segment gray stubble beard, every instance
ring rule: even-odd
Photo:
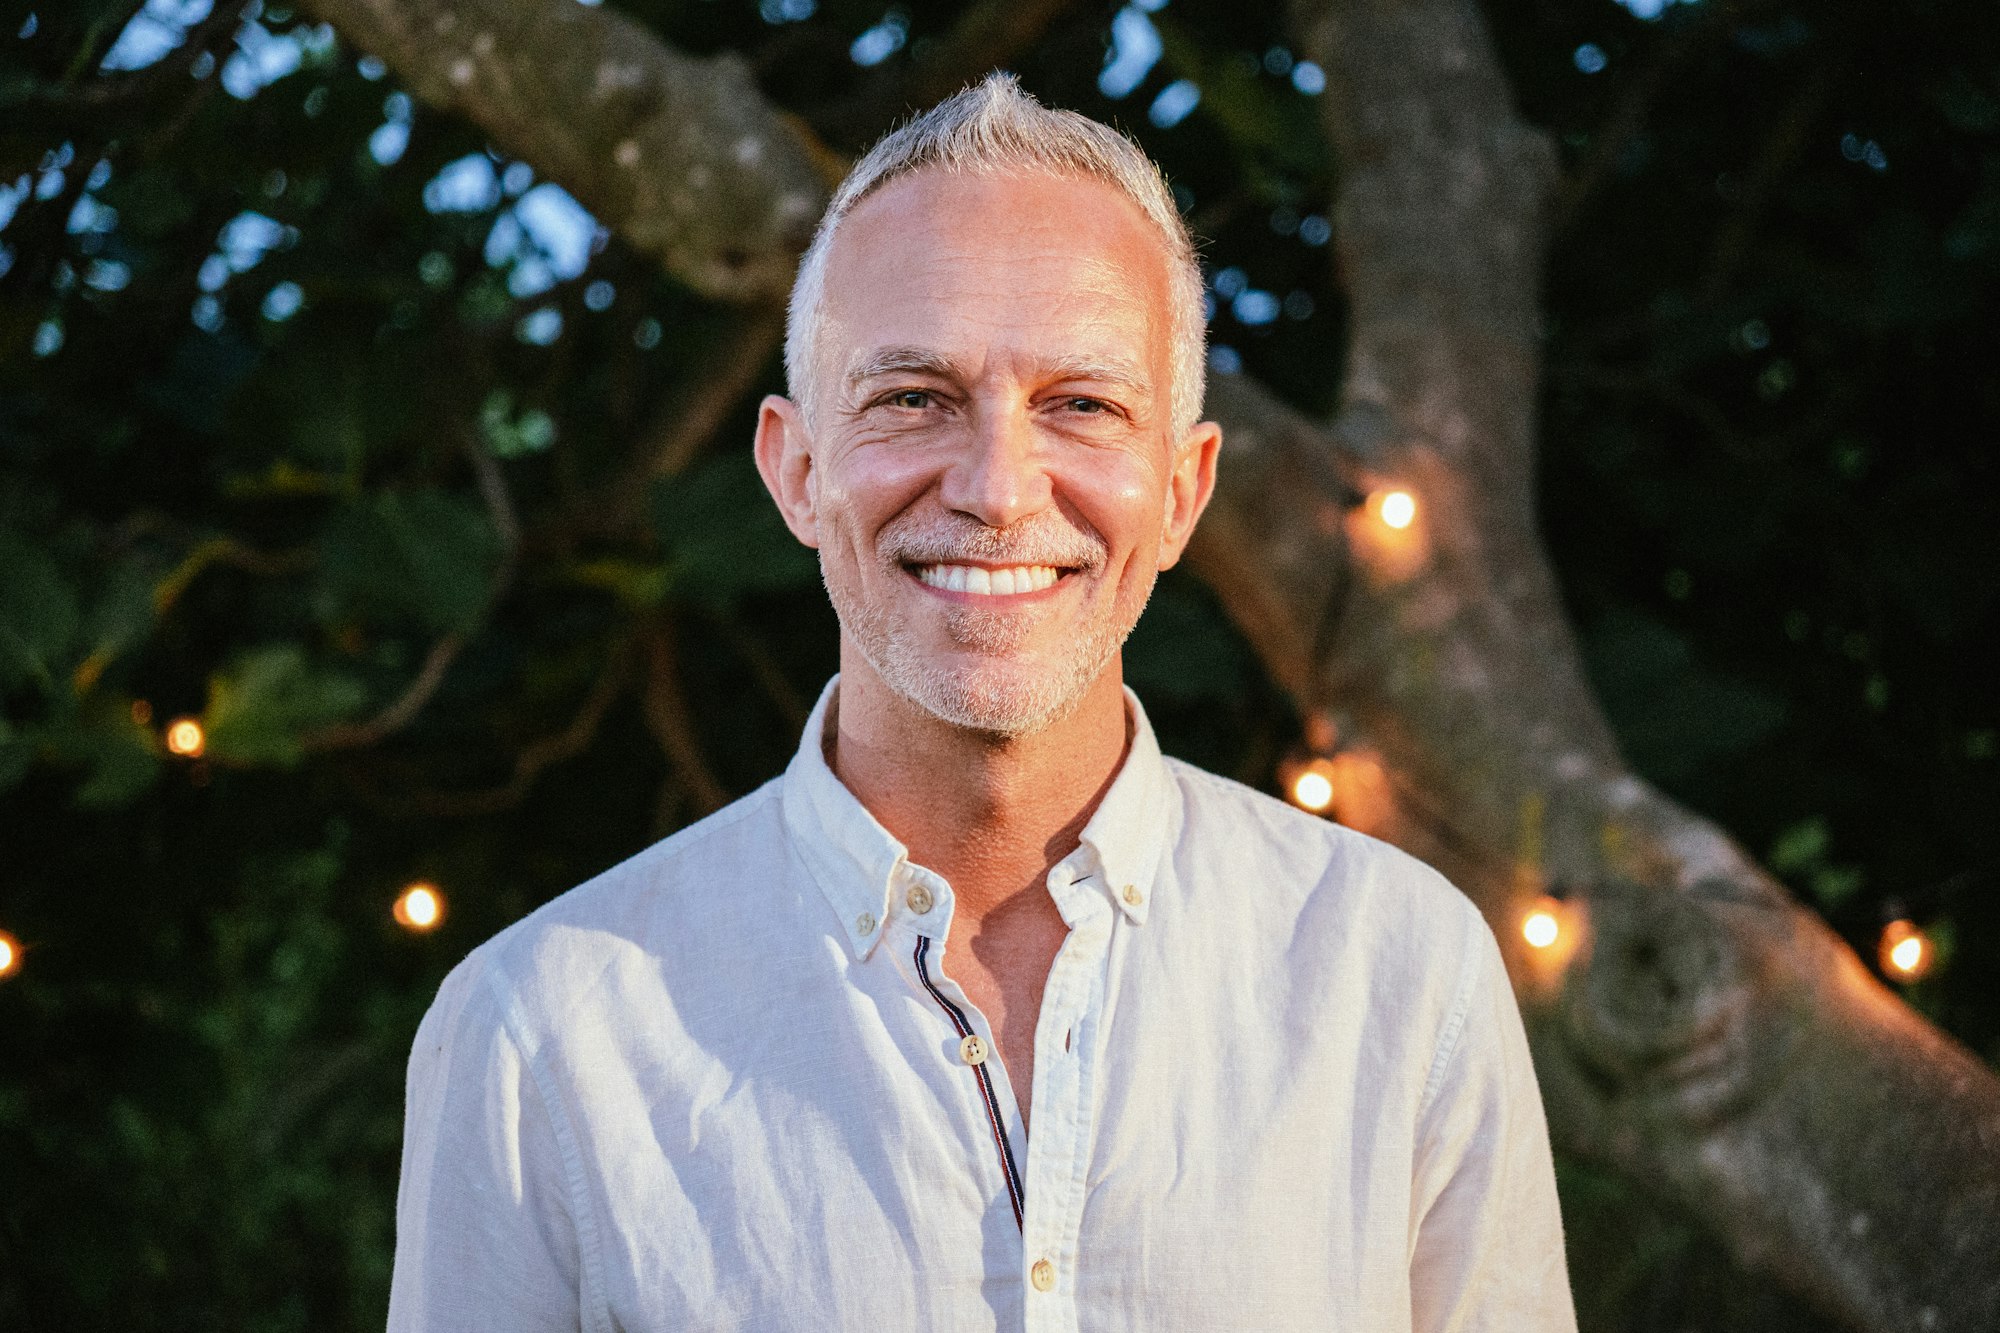
[[[1057,724],[1073,713],[1132,631],[1147,599],[1143,596],[1129,618],[1114,616],[1094,624],[1047,669],[999,680],[978,669],[950,669],[931,662],[904,636],[898,637],[882,608],[851,598],[827,576],[822,559],[822,578],[845,635],[893,692],[948,724],[1004,738],[1031,735]],[[1032,618],[971,607],[950,607],[946,614],[946,630],[954,642],[979,654],[998,656],[1013,653],[1036,627]],[[896,576],[907,577],[897,565]]]

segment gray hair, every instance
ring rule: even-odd
[[[1036,171],[1103,181],[1136,203],[1160,235],[1170,258],[1169,335],[1173,344],[1169,406],[1174,436],[1184,435],[1199,419],[1205,388],[1203,283],[1191,238],[1160,171],[1138,146],[1119,132],[1079,113],[1045,108],[1009,74],[995,72],[882,138],[855,166],[832,197],[799,268],[788,308],[785,360],[788,388],[809,422],[817,419],[819,337],[828,253],[840,223],[862,200],[894,179],[932,166],[959,173]]]

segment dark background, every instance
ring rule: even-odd
[[[20,973],[0,984],[0,1327],[277,1330],[379,1327],[387,1295],[405,1051],[439,978],[469,948],[526,911],[779,771],[834,656],[833,626],[808,555],[790,544],[748,466],[750,407],[781,380],[770,357],[676,477],[632,493],[629,521],[607,521],[599,498],[723,373],[741,327],[605,235],[566,197],[286,6],[12,1],[0,13],[0,925],[24,946]],[[1944,953],[1910,1000],[1990,1061],[2000,1058],[2000,688],[2000,499],[1992,434],[2000,417],[2000,12],[1986,2],[1493,0],[1486,9],[1523,113],[1559,143],[1565,176],[1547,281],[1541,520],[1598,689],[1638,770],[1734,832],[1865,954],[1890,916],[1916,918]],[[1079,3],[1015,66],[1035,93],[1128,128],[1166,168],[1199,235],[1215,293],[1216,369],[1252,372],[1310,411],[1336,402],[1343,342],[1341,278],[1325,215],[1336,173],[1276,4],[1174,0],[1153,12]],[[1738,1271],[1700,1224],[1567,1162],[1562,1173],[1579,1303],[1588,1329],[1820,1328],[1764,1275]],[[767,93],[850,152],[879,130],[836,113],[947,27],[960,5],[794,0],[620,3],[689,52],[743,51]],[[1170,751],[1266,787],[1298,724],[1204,587],[1169,575],[1129,647],[1128,668]],[[367,745],[328,742],[398,697],[441,643],[452,649],[440,686],[408,724]],[[441,886],[450,914],[433,934],[398,929],[389,905],[415,879]],[[181,715],[207,726],[203,759],[168,755],[159,733]],[[473,459],[487,459],[510,499],[497,508]]]

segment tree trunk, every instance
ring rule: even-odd
[[[1538,287],[1555,159],[1541,135],[1519,122],[1472,0],[1297,0],[1300,45],[1328,72],[1324,125],[1342,166],[1335,218],[1353,317],[1343,405],[1331,426],[1309,421],[1239,376],[1212,385],[1211,413],[1226,426],[1223,485],[1193,554],[1276,678],[1338,750],[1331,763],[1340,818],[1432,861],[1480,904],[1509,953],[1557,1140],[1704,1216],[1745,1261],[1766,1266],[1859,1330],[1978,1330],[2000,1328],[2000,1079],[1879,984],[1846,946],[1722,833],[1629,773],[1587,684],[1535,526],[1532,484],[1539,352]],[[736,59],[693,60],[612,11],[562,0],[311,0],[311,7],[431,101],[466,115],[696,289],[724,299],[770,301],[782,293],[839,162],[794,120],[770,108]],[[1559,944],[1531,951],[1518,928],[1530,901],[1564,893]],[[1353,499],[1395,487],[1416,498],[1415,520],[1399,530]]]

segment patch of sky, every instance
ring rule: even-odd
[[[0,278],[4,278],[13,265],[15,257],[14,252],[8,247],[0,244]]]
[[[1234,347],[1217,343],[1208,349],[1208,366],[1211,371],[1221,374],[1238,374],[1242,369],[1242,358]]]
[[[508,164],[501,173],[501,186],[505,195],[510,198],[519,197],[533,182],[533,170],[526,162],[516,161]]]
[[[862,32],[850,46],[850,57],[855,64],[866,67],[878,64],[903,47],[907,38],[908,19],[900,10],[890,10],[880,22]]]
[[[212,10],[212,0],[148,0],[141,9],[128,21],[98,66],[100,72],[132,71],[152,65],[183,43],[191,26],[206,18]]]
[[[501,185],[492,162],[484,153],[472,153],[446,164],[424,188],[423,199],[426,209],[433,213],[480,213],[497,206],[501,199]]]
[[[1221,270],[1214,275],[1211,285],[1216,293],[1225,300],[1231,300],[1248,288],[1248,277],[1243,269],[1232,266]]]
[[[226,91],[240,100],[248,100],[263,89],[297,70],[305,55],[304,29],[284,34],[274,33],[255,22],[246,22],[236,36],[236,49],[223,64],[221,82]]]
[[[1677,3],[1692,4],[1698,0],[1614,0],[1614,2],[1625,8],[1635,17],[1643,21],[1656,21]]]
[[[23,40],[33,37],[38,29],[38,16],[31,12],[26,17],[17,33],[17,38]]]
[[[383,105],[384,123],[371,134],[369,142],[369,153],[379,165],[387,167],[400,160],[407,148],[413,116],[413,104],[408,94],[399,90],[385,97]]]
[[[516,336],[523,342],[538,346],[549,346],[560,336],[563,326],[562,315],[553,307],[541,307],[524,316],[516,325]]]
[[[1199,88],[1192,80],[1182,79],[1170,84],[1157,95],[1148,111],[1149,120],[1158,128],[1170,128],[1178,124],[1197,107],[1202,97]]]
[[[609,308],[614,301],[616,293],[615,288],[609,281],[599,279],[589,284],[584,293],[584,305],[593,312],[601,312]]]
[[[1270,292],[1257,289],[1248,289],[1237,295],[1232,302],[1232,312],[1238,321],[1249,326],[1260,326],[1268,324],[1276,320],[1281,310],[1281,304],[1278,298]]]
[[[10,184],[0,185],[0,229],[4,229],[11,221],[19,206],[28,196],[32,190],[33,180],[29,175],[23,174]]]
[[[100,235],[107,234],[116,228],[118,220],[117,210],[96,200],[94,196],[86,194],[80,197],[73,208],[67,222],[67,230],[69,234]]]
[[[197,280],[198,285],[203,292],[212,293],[218,291],[226,284],[231,272],[229,265],[221,256],[212,254],[204,260],[198,271]]]
[[[217,251],[233,272],[243,272],[254,266],[270,251],[288,240],[288,229],[268,216],[252,211],[245,211],[223,225],[218,234]]]
[[[362,55],[356,59],[356,71],[363,78],[370,81],[377,81],[386,76],[387,67],[381,60],[371,55]]]
[[[112,176],[112,168],[108,159],[100,159],[94,167],[86,180],[86,189],[94,191],[101,189],[109,182]]]
[[[507,285],[514,296],[524,298],[540,294],[559,282],[579,277],[605,237],[594,217],[561,188],[548,182],[531,188],[513,208],[496,220],[485,247],[486,262],[498,268],[511,264]]]
[[[274,285],[267,294],[260,308],[265,319],[275,322],[281,322],[290,318],[298,312],[303,303],[303,290],[296,282],[286,281]]]
[[[34,334],[32,348],[35,356],[44,358],[52,355],[62,347],[64,340],[64,331],[62,325],[53,318],[39,324]]]
[[[130,283],[131,271],[128,265],[114,260],[97,259],[92,261],[85,274],[85,285],[97,291],[114,292],[122,290]]]
[[[1325,73],[1319,65],[1311,61],[1300,61],[1291,69],[1291,81],[1296,90],[1305,95],[1317,95],[1325,90]]]
[[[1876,172],[1885,172],[1888,167],[1886,153],[1874,139],[1866,139],[1851,133],[1843,136],[1840,145],[1841,154],[1847,161],[1866,165]]]
[[[195,299],[190,312],[191,321],[198,328],[207,333],[213,334],[221,328],[224,321],[221,303],[215,296],[205,294]]]
[[[1594,43],[1585,43],[1578,46],[1573,53],[1573,63],[1578,70],[1587,75],[1599,73],[1608,66],[1608,57],[1602,47]]]
[[[1331,223],[1325,218],[1317,214],[1304,217],[1299,224],[1298,233],[1300,240],[1306,245],[1316,247],[1326,244],[1332,233]]]
[[[189,69],[190,77],[198,81],[207,79],[215,72],[216,58],[213,52],[205,50],[197,54]]]
[[[759,13],[765,22],[774,25],[801,22],[812,17],[817,9],[817,0],[760,0]]]
[[[1163,44],[1157,29],[1140,5],[1125,6],[1114,15],[1111,26],[1112,43],[1098,81],[1099,90],[1106,96],[1115,100],[1129,95],[1143,82],[1163,54]]]

